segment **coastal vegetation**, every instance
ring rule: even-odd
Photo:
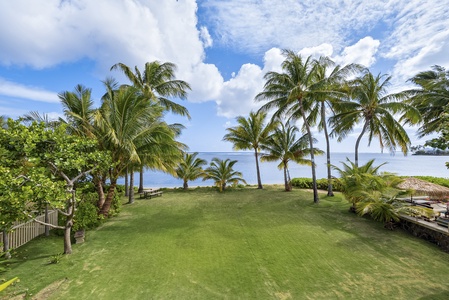
[[[326,192],[322,190],[320,205],[312,204],[312,192],[295,189],[289,193],[283,192],[283,185],[275,186],[266,185],[262,191],[253,186],[249,188],[233,188],[224,193],[217,193],[214,188],[164,190],[164,195],[150,200],[140,200],[131,205],[124,205],[120,215],[87,234],[85,244],[74,244],[73,255],[60,257],[59,263],[49,263],[62,249],[58,236],[37,239],[16,250],[13,258],[0,277],[10,279],[18,275],[21,280],[0,293],[0,299],[26,294],[29,299],[85,299],[94,298],[113,299],[117,298],[136,299],[148,298],[161,299],[221,299],[225,298],[268,299],[447,299],[449,295],[446,278],[449,271],[446,254],[436,247],[401,230],[386,231],[381,224],[370,219],[357,217],[348,211],[348,204],[338,192],[334,197],[326,197]]]
[[[393,152],[399,150],[406,154],[412,147],[404,126],[417,125],[422,136],[437,132],[439,138],[427,142],[443,150],[449,145],[448,72],[436,65],[429,71],[418,74],[410,80],[419,88],[390,94],[387,89],[391,76],[374,74],[358,65],[339,66],[327,58],[305,57],[285,49],[281,71],[265,73],[265,85],[255,99],[261,105],[258,111],[236,118],[238,125],[228,128],[223,140],[233,143],[235,150],[254,150],[257,175],[257,189],[240,189],[246,182],[242,173],[234,169],[237,160],[214,158],[209,163],[188,152],[188,146],[179,141],[184,125],[166,123],[166,115],[171,113],[190,118],[189,111],[175,100],[186,99],[190,84],[175,77],[176,66],[172,63],[148,62],[142,71],[119,63],[110,68],[122,70],[130,84],[121,84],[111,77],[104,81],[105,91],[97,108],[89,88],[79,84],[74,89],[59,94],[65,117],[55,121],[34,111],[17,120],[0,117],[0,195],[0,230],[4,233],[2,256],[12,258],[6,236],[15,222],[31,220],[50,208],[58,210],[63,220],[55,227],[64,230],[64,254],[72,254],[72,229],[81,230],[101,225],[91,236],[96,243],[78,247],[78,258],[62,258],[53,244],[57,237],[36,241],[18,252],[19,266],[10,269],[24,280],[33,293],[46,287],[20,267],[34,268],[33,262],[25,263],[27,256],[33,256],[37,262],[40,256],[53,254],[55,262],[63,262],[65,268],[50,274],[46,284],[64,285],[60,275],[71,269],[73,277],[54,297],[85,298],[90,288],[74,291],[80,281],[84,287],[97,283],[96,272],[119,266],[108,254],[104,261],[90,259],[99,251],[108,251],[122,257],[133,258],[131,266],[148,266],[127,279],[148,282],[138,274],[150,273],[152,291],[169,298],[182,289],[185,295],[215,296],[232,295],[259,298],[306,298],[347,297],[364,294],[368,298],[383,296],[385,291],[366,291],[368,284],[385,282],[385,274],[396,268],[416,282],[414,268],[423,266],[429,248],[398,233],[388,242],[401,250],[375,247],[386,234],[380,234],[372,219],[391,225],[398,220],[400,213],[430,216],[428,210],[406,205],[399,199],[403,192],[396,188],[401,179],[393,174],[380,173],[372,160],[359,167],[358,150],[362,137],[367,134],[369,144],[377,138],[381,147]],[[145,169],[159,170],[183,179],[183,190],[164,191],[164,201],[135,201],[135,193],[143,193],[143,173]],[[332,166],[329,138],[342,141],[359,125],[363,126],[354,147],[354,161],[348,160],[341,170]],[[276,187],[263,188],[258,161],[277,161],[284,174],[284,194]],[[315,147],[314,128],[324,134],[326,141],[327,179],[316,179],[315,155],[325,153]],[[449,292],[436,282],[430,289],[404,284],[394,285],[407,298],[419,294],[445,298]],[[311,179],[290,179],[288,168],[292,162],[311,166]],[[412,256],[418,260],[403,268],[393,260],[384,269],[385,255],[410,258],[408,247],[418,250]],[[189,190],[187,182],[199,178],[214,181],[215,189]],[[123,200],[118,182],[124,176],[127,209],[126,214],[115,219]],[[353,257],[353,245],[370,254],[355,261],[340,261],[341,257]],[[351,211],[371,218],[358,218],[344,211],[345,200],[351,204]],[[437,263],[419,279],[427,278],[443,267]],[[112,290],[119,295],[130,295],[126,288],[122,291],[108,289],[100,292],[107,298]],[[84,267],[92,271],[87,284],[80,276]],[[383,269],[364,281],[366,269]],[[330,289],[319,288],[313,280],[324,280]],[[139,188],[135,189],[134,171],[140,171]],[[293,190],[292,185],[311,189],[313,193]],[[175,256],[185,258],[183,263],[171,264]],[[161,279],[174,284],[162,290]],[[371,268],[365,264],[368,257],[375,260]],[[209,279],[210,270],[223,269]],[[343,281],[351,283],[343,289],[338,288]],[[327,191],[327,197],[318,191],[319,187]],[[254,263],[245,268],[241,264],[247,261]],[[236,277],[232,270],[239,270],[242,275]],[[332,176],[332,170],[339,172],[339,178]],[[87,261],[82,268],[75,262]],[[19,283],[13,291],[21,292]]]

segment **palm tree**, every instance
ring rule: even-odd
[[[367,70],[364,75],[353,80],[349,83],[350,87],[350,100],[341,102],[336,104],[341,112],[330,118],[330,121],[334,128],[332,135],[338,135],[338,141],[340,141],[352,132],[357,123],[362,122],[363,124],[362,130],[356,141],[355,148],[355,165],[358,165],[358,150],[360,142],[364,134],[368,131],[368,145],[370,145],[374,137],[378,138],[382,149],[386,147],[393,153],[399,147],[404,154],[408,154],[408,149],[411,143],[409,138],[401,123],[403,121],[411,124],[415,124],[420,121],[420,115],[418,110],[405,102],[406,94],[402,93],[394,94],[387,94],[386,90],[389,84],[391,76],[380,75],[374,76]],[[399,120],[395,119],[395,114],[400,114]]]
[[[356,211],[356,205],[366,197],[366,194],[376,191],[381,191],[385,188],[384,179],[380,176],[378,171],[385,163],[375,166],[374,165],[374,159],[370,160],[366,164],[359,166],[347,158],[348,163],[343,163],[343,169],[334,166],[332,167],[340,173],[339,181],[342,188],[342,192],[347,200],[352,204],[350,210],[354,212]]]
[[[284,175],[284,179],[285,191],[290,191],[292,190],[288,168],[288,162],[293,161],[299,164],[308,165],[312,164],[311,160],[304,158],[310,155],[310,150],[308,147],[308,143],[309,139],[307,135],[304,135],[298,139],[296,137],[296,133],[299,132],[298,128],[295,126],[280,124],[280,127],[276,128],[273,133],[261,148],[269,153],[263,154],[261,158],[262,161],[276,161],[280,160],[278,167],[279,169],[283,169]],[[314,154],[323,154],[321,150],[314,148]]]
[[[409,80],[410,81],[419,86],[419,88],[406,91],[412,95],[409,102],[418,109],[422,116],[422,124],[418,131],[418,136],[421,137],[435,132],[439,132],[442,127],[444,127],[444,120],[442,117],[447,110],[449,103],[449,71],[446,71],[444,67],[436,65],[429,70],[421,72],[419,73]]]
[[[183,106],[176,103],[168,99],[167,97],[177,97],[181,99],[186,99],[187,95],[187,90],[191,89],[189,84],[184,81],[175,79],[176,65],[170,62],[162,63],[158,61],[154,61],[152,62],[147,62],[144,67],[143,73],[135,66],[134,71],[129,67],[122,63],[118,63],[112,66],[111,70],[118,69],[122,71],[136,89],[136,92],[143,96],[145,99],[149,99],[151,103],[160,105],[164,109],[180,115],[190,117],[188,110]],[[139,191],[143,190],[143,178],[144,162],[143,160],[140,169],[140,178]]]
[[[186,99],[187,95],[187,90],[191,89],[189,84],[184,81],[175,79],[175,75],[176,65],[169,62],[161,63],[157,60],[152,62],[146,62],[143,73],[135,66],[134,71],[126,65],[122,63],[118,63],[112,66],[110,70],[120,69],[130,81],[132,84],[143,97],[151,100],[152,102],[160,104],[163,108],[179,115],[190,117],[188,111],[185,107],[170,100],[166,97],[176,97],[182,99]]]
[[[100,213],[106,216],[108,215],[112,202],[118,177],[123,173],[126,167],[135,164],[140,164],[139,148],[143,144],[151,145],[158,138],[165,139],[158,134],[155,134],[160,127],[160,112],[149,104],[150,100],[145,98],[137,92],[135,88],[122,86],[117,89],[117,84],[113,81],[109,80],[105,82],[107,91],[102,100],[102,105],[95,115],[95,119],[96,125],[101,133],[103,147],[111,152],[112,161],[116,164],[110,168],[110,184],[105,201],[100,207]]]
[[[196,180],[204,175],[204,171],[202,168],[202,166],[207,164],[206,160],[199,158],[197,158],[198,152],[196,152],[191,154],[185,153],[182,161],[176,170],[177,177],[183,180],[183,186],[184,190],[188,190],[188,181]]]
[[[327,123],[328,115],[327,111],[336,112],[333,103],[348,96],[345,87],[346,80],[349,75],[361,70],[361,66],[355,64],[351,64],[343,67],[335,64],[329,57],[320,57],[315,63],[317,81],[324,82],[322,95],[317,95],[316,100],[312,105],[308,120],[309,124],[317,124],[319,130],[324,132],[326,144],[327,171],[328,187],[327,196],[334,196],[333,191],[332,183],[330,138]]]
[[[233,167],[237,160],[229,160],[231,159],[222,160],[218,158],[213,158],[211,163],[209,167],[205,169],[205,174],[202,180],[206,180],[210,179],[214,181],[220,192],[224,191],[229,183],[235,185],[240,182],[247,183],[242,177],[242,173],[237,171],[233,171]]]
[[[256,170],[258,185],[258,190],[263,188],[261,180],[258,155],[261,147],[265,142],[275,126],[277,125],[274,121],[267,125],[265,125],[266,113],[262,112],[257,113],[251,112],[247,119],[241,116],[237,117],[238,126],[230,128],[227,128],[228,133],[224,136],[223,140],[231,142],[234,144],[234,150],[254,150],[256,163]]]
[[[263,92],[259,93],[256,97],[257,101],[269,100],[260,109],[260,111],[268,111],[274,108],[278,109],[274,115],[274,119],[285,115],[291,119],[302,118],[307,135],[309,139],[309,146],[310,150],[313,187],[314,203],[319,203],[318,190],[317,191],[315,162],[313,148],[313,138],[311,132],[311,125],[308,119],[308,113],[313,103],[322,96],[326,89],[326,81],[319,81],[316,74],[317,70],[316,64],[310,56],[305,59],[290,50],[283,50],[283,53],[286,58],[282,64],[282,73],[274,72],[268,72],[264,77],[266,81]]]

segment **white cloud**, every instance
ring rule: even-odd
[[[341,55],[336,56],[335,59],[336,63],[343,65],[354,63],[360,64],[366,67],[372,66],[376,62],[375,56],[381,41],[376,40],[369,36],[368,36],[361,39],[353,45],[344,48]]]
[[[204,47],[212,46],[212,40],[206,28],[197,29],[197,5],[195,0],[171,1],[164,1],[163,6],[159,1],[141,0],[130,1],[126,0],[98,0],[94,1],[82,0],[63,1],[57,0],[17,0],[15,1],[0,1],[0,64],[8,66],[14,65],[29,66],[39,69],[52,67],[64,63],[77,61],[86,58],[96,62],[96,75],[102,80],[105,76],[117,75],[109,73],[109,68],[118,61],[131,66],[143,67],[145,62],[156,60],[173,62],[179,66],[178,72],[189,78],[195,77],[197,71],[203,81],[208,77],[220,83],[220,75],[216,66],[204,64]],[[193,81],[195,97],[203,97],[197,101],[207,100],[208,96],[216,94],[216,84],[197,84]],[[179,79],[187,80],[177,75]]]
[[[311,1],[277,0],[244,1],[238,0],[210,0],[201,4],[209,13],[209,17],[214,26],[217,38],[223,43],[244,51],[259,53],[270,47],[298,49],[308,47],[313,47],[326,43],[330,44],[338,51],[354,38],[354,35],[364,30],[371,29],[379,21],[389,17],[393,12],[388,0],[368,1],[359,0],[351,1]]]
[[[299,54],[305,57],[307,57],[311,56],[315,58],[319,58],[320,56],[324,56],[331,57],[333,53],[333,46],[327,43],[325,43],[318,46],[312,47],[304,48],[299,51]]]
[[[27,86],[5,80],[0,77],[0,95],[17,98],[27,99],[31,100],[52,103],[59,103],[60,101],[57,95],[57,93],[40,89],[35,87]]]
[[[208,27],[202,26],[200,29],[200,37],[203,43],[204,48],[207,48],[212,46],[213,45],[213,41],[211,37],[207,28]]]

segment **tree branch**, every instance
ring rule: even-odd
[[[31,215],[25,212],[22,212],[26,215],[31,218],[31,220],[42,225],[48,226],[56,229],[65,229],[65,227],[51,224],[49,223],[43,222],[38,220]]]

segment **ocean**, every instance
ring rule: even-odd
[[[445,163],[449,161],[449,156],[418,156],[412,155],[404,156],[401,152],[394,155],[387,153],[359,153],[359,165],[365,163],[371,159],[375,159],[374,165],[376,166],[382,163],[387,163],[378,170],[382,172],[390,172],[398,175],[413,176],[431,176],[449,178],[449,169],[446,168]],[[206,160],[209,164],[214,157],[225,159],[238,160],[234,166],[234,170],[241,172],[247,183],[252,185],[257,184],[257,180],[254,153],[248,152],[200,152],[197,156]],[[159,171],[146,170],[144,174],[144,187],[165,187],[169,188],[178,187],[182,187],[182,180],[175,178],[172,176]],[[277,168],[278,162],[260,162],[261,179],[263,184],[279,184],[283,183],[283,171]],[[312,177],[311,172],[311,167],[290,162],[289,169],[291,178],[300,177]],[[315,156],[317,178],[327,178],[326,161],[326,155]],[[354,153],[332,153],[331,158],[331,163],[340,168],[342,167],[342,162],[346,162],[346,157],[354,162]],[[204,186],[212,186],[214,181],[198,179],[198,180],[188,182],[189,187]],[[135,184],[138,185],[138,172],[135,175]],[[338,177],[339,175],[337,171],[333,170],[333,176]],[[118,182],[123,185],[124,181],[122,177]]]

